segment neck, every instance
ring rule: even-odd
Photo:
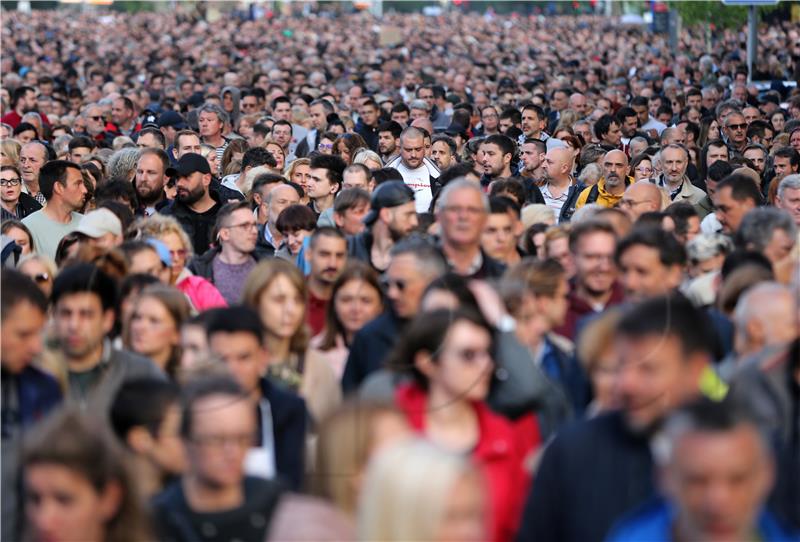
[[[471,451],[480,438],[477,415],[475,410],[468,400],[455,396],[438,386],[433,385],[428,393],[426,421],[426,433],[431,440],[444,448],[458,452]]]
[[[213,487],[203,483],[198,477],[188,473],[182,480],[182,484],[185,495],[190,508],[196,512],[210,512],[234,509],[243,503],[244,497],[242,483],[223,488]]]
[[[7,211],[12,214],[15,214],[17,205],[18,205],[18,200],[13,202],[10,202],[3,200],[1,201],[0,202],[0,206]]]
[[[239,265],[247,263],[253,256],[249,253],[242,252],[232,247],[229,244],[225,243],[221,245],[221,250],[219,257],[222,262],[231,265]]]
[[[27,188],[31,194],[34,194],[39,193],[39,186],[38,177],[37,179],[28,181],[24,181],[24,183]]]
[[[558,178],[552,177],[548,179],[548,185],[555,187],[561,188],[565,188],[569,186],[571,181],[570,177],[566,176],[562,178]]]
[[[191,210],[197,213],[203,213],[215,206],[216,201],[206,192],[203,198],[194,203],[187,205]]]
[[[521,257],[519,253],[516,249],[516,244],[502,259],[503,262],[510,266],[520,261]]]
[[[221,146],[224,142],[221,132],[212,136],[205,137],[202,142],[212,146],[217,147]]]
[[[460,245],[451,244],[446,242],[441,246],[447,259],[453,266],[455,271],[461,273],[466,272],[473,263],[477,255],[480,251],[480,247],[478,244]]]
[[[67,358],[66,360],[69,370],[75,372],[84,372],[93,369],[101,361],[104,348],[104,342],[102,342],[90,352],[81,357]]]
[[[316,298],[324,300],[328,300],[331,298],[332,290],[332,285],[321,281],[313,276],[309,276],[308,286],[310,291]]]
[[[141,455],[136,453],[131,455],[133,458],[133,466],[135,475],[139,483],[139,488],[145,497],[151,497],[159,493],[163,487],[163,483],[162,474],[159,468],[153,462]]]
[[[51,199],[44,208],[44,213],[54,221],[66,224],[70,222],[72,210],[63,204],[62,200],[56,199]]]
[[[168,347],[162,351],[146,355],[156,364],[156,365],[166,372],[166,369],[172,355],[172,348]]]
[[[266,344],[270,355],[269,359],[277,363],[285,361],[289,358],[290,352],[290,339],[286,338],[278,337],[268,332]]]
[[[605,306],[609,300],[612,294],[613,289],[610,289],[606,292],[601,293],[591,292],[582,285],[578,285],[577,292],[576,290],[577,295],[592,305],[601,304]]]
[[[163,190],[148,197],[138,196],[140,204],[143,208],[154,207],[158,203],[165,198]]]
[[[676,183],[671,181],[666,177],[665,178],[665,183],[670,190],[671,191],[673,191],[680,187],[683,183],[683,177],[679,178]]]
[[[314,209],[320,214],[333,206],[334,198],[333,194],[330,194],[323,197],[315,198],[313,200]]]
[[[497,177],[502,177],[507,178],[512,176],[512,172],[511,171],[510,166],[506,166],[502,171]]]

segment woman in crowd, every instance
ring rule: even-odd
[[[320,420],[341,402],[341,390],[336,375],[328,364],[320,357],[307,355],[308,341],[308,331],[305,324],[307,286],[303,276],[295,265],[280,258],[261,261],[250,273],[243,287],[242,302],[258,312],[266,333],[266,343],[269,354],[269,365],[267,373],[303,397],[314,419]]]
[[[285,153],[281,145],[276,142],[277,141],[268,140],[264,143],[264,147],[272,154],[276,161],[276,169],[279,171],[283,171],[285,165],[286,157]]]
[[[189,297],[194,309],[201,311],[211,308],[228,306],[218,289],[206,279],[194,275],[186,268],[186,264],[193,255],[192,245],[188,236],[178,222],[170,216],[156,214],[149,217],[142,218],[136,221],[129,230],[134,238],[152,238],[161,241],[169,250],[171,262],[170,284],[175,286]]]
[[[638,182],[642,180],[648,180],[654,176],[654,171],[652,161],[650,156],[644,153],[636,156],[631,160],[631,172],[633,173],[634,181]]]
[[[377,275],[370,267],[357,260],[348,264],[333,286],[331,301],[327,306],[325,327],[321,334],[313,338],[310,345],[314,354],[322,357],[332,368],[337,376],[341,378],[354,335],[368,322],[378,316],[383,310],[382,296]]]
[[[304,194],[307,192],[310,175],[310,158],[297,158],[288,166],[284,172],[284,177],[300,186],[303,190]],[[308,202],[308,197],[304,195],[300,202],[305,206]]]
[[[353,133],[346,133],[336,138],[333,148],[333,154],[339,156],[349,165],[359,149],[368,148],[368,146],[364,140],[359,134]]]
[[[22,248],[21,256],[24,256],[32,253],[36,251],[36,249],[32,235],[27,226],[20,221],[11,219],[13,220],[4,220],[0,228],[0,232],[4,235],[12,238],[18,246]]]
[[[221,165],[221,171],[225,171],[230,164],[235,161],[240,161],[248,147],[246,140],[237,138],[232,140],[228,145],[223,153]]]
[[[0,142],[0,166],[10,166],[19,167],[19,157],[21,148],[21,144],[17,141],[13,139],[2,139]]]
[[[38,254],[29,254],[21,258],[17,266],[18,270],[31,278],[44,293],[49,298],[52,291],[53,284],[57,271],[56,265],[51,259],[44,255]]]
[[[395,400],[413,428],[442,448],[451,452],[470,456],[479,467],[487,482],[491,514],[491,540],[511,540],[517,527],[523,499],[531,476],[523,465],[535,444],[535,436],[515,430],[509,421],[490,411],[485,402],[494,368],[494,343],[492,331],[483,318],[472,311],[462,309],[454,311],[440,309],[424,313],[412,322],[390,358],[389,366],[412,377],[411,383],[398,386]]]
[[[368,169],[373,170],[379,169],[383,167],[383,163],[377,153],[368,149],[362,149],[358,150],[355,154],[352,161],[353,164],[364,164]]]
[[[36,427],[25,443],[21,464],[24,479],[26,528],[31,539],[55,541],[64,540],[134,542],[150,539],[139,493],[125,462],[125,454],[110,432],[105,421],[91,417],[73,408],[64,408]]]
[[[276,224],[278,231],[284,236],[284,240],[281,245],[276,251],[275,256],[294,262],[303,246],[304,240],[312,234],[316,228],[317,221],[313,211],[307,205],[297,204],[293,204],[284,209],[278,217]]]
[[[428,442],[414,439],[392,445],[376,456],[367,471],[359,503],[358,524],[358,541],[397,541],[420,540],[441,542],[450,541],[474,541],[493,540],[487,521],[487,493],[480,473],[465,456],[442,449]]]
[[[175,377],[181,356],[180,349],[180,330],[182,325],[190,316],[191,308],[185,295],[175,288],[158,284],[144,288],[133,303],[131,317],[125,334],[127,347],[131,350],[148,357],[170,376]]]

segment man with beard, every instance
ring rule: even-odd
[[[319,334],[324,328],[328,304],[331,299],[334,284],[341,274],[347,261],[347,244],[343,233],[332,227],[319,227],[311,236],[308,249],[305,254],[310,267],[310,272],[307,278],[308,292],[306,319],[313,335]]]
[[[168,203],[164,189],[166,182],[166,171],[170,164],[169,158],[165,151],[155,148],[146,148],[141,151],[135,174],[135,181],[134,185],[140,207],[137,213],[145,216],[149,216],[157,212],[158,208],[162,207]]]
[[[595,203],[603,207],[610,208],[615,207],[622,198],[627,186],[633,183],[633,179],[628,176],[628,158],[622,150],[612,150],[605,154],[602,164],[604,175],[596,184],[585,188],[578,197],[575,208],[580,208],[589,203]]]
[[[520,156],[522,164],[522,169],[519,174],[523,177],[530,180],[537,186],[541,185],[545,180],[547,173],[544,164],[545,156],[547,151],[545,142],[538,139],[526,138],[520,148]]]
[[[481,142],[478,153],[478,163],[482,169],[481,185],[485,187],[489,185],[494,179],[501,177],[507,178],[512,176],[510,164],[515,150],[515,145],[512,139],[505,135],[495,134],[487,137]]]
[[[383,162],[387,163],[393,160],[398,153],[399,139],[403,129],[400,124],[392,120],[384,122],[378,126],[378,151]]]
[[[3,116],[0,122],[10,125],[12,128],[16,128],[22,121],[22,118],[25,113],[37,111],[36,93],[33,87],[27,86],[20,86],[13,92],[12,99],[12,110]],[[43,121],[47,124],[51,124],[44,113],[40,113]]]
[[[416,209],[419,214],[428,212],[433,199],[433,195],[438,192],[438,179],[441,173],[432,160],[426,157],[425,136],[422,130],[414,127],[408,127],[400,134],[400,155],[386,165],[386,167],[398,169],[404,181],[415,192]]]
[[[617,383],[621,409],[576,424],[558,434],[545,451],[525,507],[517,540],[556,540],[570,542],[605,539],[612,525],[633,508],[651,498],[655,493],[651,441],[666,416],[683,404],[699,395],[701,378],[710,368],[711,356],[708,347],[711,330],[703,313],[679,294],[657,297],[629,307],[615,329],[615,351],[619,360]]]
[[[378,186],[372,194],[370,211],[364,219],[366,226],[365,231],[348,239],[348,253],[349,257],[369,263],[375,270],[382,272],[386,270],[390,261],[390,252],[395,243],[410,234],[418,225],[418,220],[413,190],[401,181],[386,181]]]
[[[191,240],[195,254],[204,254],[210,246],[211,232],[216,221],[218,212],[221,206],[218,196],[209,189],[212,177],[209,163],[202,155],[194,153],[187,153],[180,158],[174,168],[169,168],[166,172],[168,176],[176,178],[177,188],[176,199],[169,205],[160,210],[161,213],[173,216],[182,226]]]
[[[691,203],[699,212],[703,209],[698,205],[705,200],[706,194],[703,190],[693,185],[686,174],[689,158],[688,152],[684,146],[677,144],[669,144],[662,149],[661,153],[662,175],[655,181],[659,186],[667,190],[672,201]]]

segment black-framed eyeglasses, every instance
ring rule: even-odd
[[[0,179],[0,186],[9,186],[13,187],[18,186],[22,183],[21,178],[16,177],[18,178],[6,179]]]
[[[740,124],[731,124],[727,126],[729,129],[734,130],[743,130],[747,128],[747,124],[746,123],[742,123]]]
[[[92,120],[99,121],[103,121],[105,117],[101,116],[89,116],[88,118]]]

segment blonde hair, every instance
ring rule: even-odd
[[[148,217],[143,217],[136,220],[129,228],[126,233],[126,237],[141,238],[154,238],[159,239],[167,234],[174,233],[180,238],[185,250],[187,251],[186,262],[190,260],[193,254],[193,247],[188,235],[175,218],[166,215],[158,214],[154,214]]]
[[[434,540],[446,512],[447,502],[456,483],[465,476],[478,476],[467,458],[442,450],[431,443],[420,439],[412,439],[391,446],[377,455],[369,465],[359,501],[357,524],[358,540],[404,541],[419,540]]]
[[[242,303],[260,313],[259,308],[264,291],[271,285],[274,280],[281,276],[285,276],[295,288],[304,302],[304,307],[308,296],[305,278],[294,264],[286,260],[278,258],[272,258],[261,262],[249,273],[242,290]],[[290,353],[305,354],[309,340],[309,332],[305,325],[301,324],[290,339]],[[304,309],[303,322],[305,322],[305,309]],[[266,329],[267,322],[262,322]]]
[[[21,148],[21,144],[17,141],[13,139],[5,139],[0,142],[0,152],[7,157],[14,163],[10,164],[18,168],[19,168],[19,161]]]
[[[601,357],[611,346],[614,339],[617,325],[621,317],[621,311],[617,308],[613,308],[606,311],[597,317],[592,319],[581,333],[579,339],[577,346],[577,354],[587,373],[591,374],[594,370]]]
[[[296,168],[302,165],[310,166],[310,159],[304,157],[302,158],[298,158],[291,162],[284,170],[284,176],[287,180],[291,181]]]

